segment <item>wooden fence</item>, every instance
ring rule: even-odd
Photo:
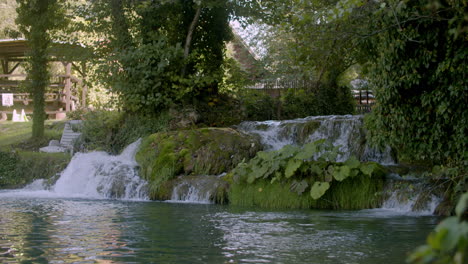
[[[291,88],[293,92],[302,89],[309,91],[317,91],[318,87],[316,82],[301,80],[264,80],[258,82],[253,85],[246,86],[246,88],[263,92],[269,95],[274,98],[280,97]],[[356,113],[361,114],[368,113],[372,111],[372,107],[375,103],[375,99],[373,94],[371,90],[351,90],[352,95],[356,102]]]

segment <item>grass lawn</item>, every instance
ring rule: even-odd
[[[45,134],[44,139],[40,140],[31,140],[32,128],[32,122],[16,122],[8,121],[0,122],[0,152],[1,150],[5,151],[13,149],[32,150],[36,150],[41,147],[46,146],[50,140],[55,139],[59,140],[61,136],[65,122],[65,121],[46,120],[45,125]]]
[[[71,158],[70,153],[48,153],[38,152],[38,148],[47,146],[50,140],[55,139],[60,140],[65,122],[64,121],[47,120],[45,124],[44,138],[40,139],[31,139],[32,131],[32,122],[12,122],[10,121],[0,122],[0,189],[5,188],[19,188],[36,179],[49,179],[53,180],[56,175],[66,167]]]

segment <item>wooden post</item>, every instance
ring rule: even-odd
[[[71,62],[66,62],[65,65],[65,76],[66,74],[65,81],[65,92],[66,108],[66,112],[69,112],[71,109],[71,67],[72,66]]]
[[[85,108],[86,108],[87,104],[86,100],[87,94],[87,89],[86,72],[86,63],[84,60],[82,63],[82,84],[83,82],[82,91],[82,107]]]
[[[8,60],[4,59],[3,61],[2,59],[2,63],[3,73],[5,74],[9,74],[8,64]]]

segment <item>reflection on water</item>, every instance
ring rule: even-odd
[[[437,217],[392,215],[381,211],[336,212],[324,211],[263,211],[212,205],[202,205],[104,200],[91,200],[5,197],[0,198],[0,263],[361,263],[402,263],[407,251],[424,242],[426,236],[436,223]]]

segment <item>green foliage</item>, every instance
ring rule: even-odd
[[[63,153],[44,153],[24,151],[24,152],[0,152],[0,188],[13,188],[22,186],[36,179],[47,179],[51,181],[56,180],[55,176],[67,166],[70,160],[70,155]]]
[[[375,178],[363,177],[359,177],[341,182],[334,182],[321,198],[316,200],[311,197],[308,193],[304,193],[305,188],[309,186],[306,180],[299,181],[295,180],[284,182],[271,182],[263,179],[255,181],[253,184],[242,183],[238,184],[231,184],[229,188],[229,203],[233,205],[257,207],[281,209],[287,208],[296,209],[308,209],[312,208],[319,209],[353,209],[374,208],[381,205],[381,199],[378,193],[383,189],[383,181]]]
[[[0,14],[0,21],[2,21],[1,25],[0,26],[0,39],[14,38],[18,38],[19,36],[18,27],[15,23],[16,14],[16,10],[17,4],[15,0],[3,0],[2,3],[2,11]]]
[[[16,170],[17,184],[21,184],[21,185],[29,183],[34,180],[39,179],[45,179],[49,180],[49,184],[53,184],[56,179],[58,179],[57,174],[64,170],[70,161],[72,157],[67,153],[51,153],[33,152],[26,151],[22,152],[19,152],[20,161],[17,165]]]
[[[330,187],[330,184],[327,182],[317,182],[319,181],[315,182],[314,183],[311,188],[310,194],[313,199],[316,200],[322,197]]]
[[[87,21],[80,26],[88,32],[99,32],[108,42],[98,42],[97,63],[101,65],[98,70],[99,79],[119,97],[119,106],[127,112],[136,113],[151,114],[170,107],[174,104],[195,104],[198,100],[209,101],[207,97],[215,97],[218,93],[219,85],[222,81],[224,72],[223,68],[225,43],[232,37],[228,22],[234,6],[228,1],[129,1],[109,0],[89,3],[81,7],[77,13]]]
[[[16,153],[6,152],[0,151],[0,187],[2,188],[6,186],[14,185],[17,178],[16,177],[16,165],[18,162],[19,158],[17,154]]]
[[[130,115],[125,115],[119,112],[99,110],[87,112],[83,116],[84,120],[82,130],[81,142],[87,150],[101,150],[116,154],[123,150],[126,146],[140,138],[156,132],[165,131],[169,125],[169,116],[165,111],[157,115],[141,115],[136,114]]]
[[[461,14],[466,14],[466,6],[459,1],[442,2],[441,1],[391,1],[386,5],[382,5],[375,15],[374,30],[383,30],[367,41],[365,49],[370,48],[375,51],[370,53],[372,63],[370,79],[378,102],[368,123],[373,140],[377,143],[387,143],[398,149],[401,157],[405,159],[430,160],[444,164],[460,162],[467,159],[467,143],[466,136],[468,113],[466,106],[468,95],[466,91],[466,71],[468,63],[468,47],[466,43],[466,31],[459,32],[459,26],[466,22]]]
[[[41,138],[44,134],[44,123],[46,118],[45,109],[45,102],[44,93],[49,81],[49,73],[47,68],[48,56],[48,52],[51,42],[51,34],[60,27],[66,26],[66,18],[63,6],[64,0],[41,0],[37,1],[27,0],[17,0],[18,6],[17,10],[18,16],[16,21],[19,25],[19,28],[28,40],[30,48],[30,57],[29,61],[30,67],[27,67],[28,77],[28,90],[32,93],[34,102],[34,108],[32,134],[32,138]]]
[[[180,67],[182,67],[182,61],[183,51],[180,45],[172,46],[164,35],[160,34],[152,34],[151,40],[134,48],[130,47],[117,53],[114,59],[119,61],[119,64],[115,64],[105,65],[101,70],[104,72],[112,71],[112,75],[106,75],[110,78],[109,82],[112,86],[112,91],[120,95],[120,103],[123,104],[123,109],[135,113],[141,113],[145,114],[157,112],[162,109],[166,109],[172,104],[181,100],[183,96],[191,90],[184,85],[188,80],[179,76]]]
[[[300,196],[308,190],[310,190],[310,196],[315,200],[322,198],[333,186],[337,186],[342,182],[351,182],[365,178],[372,179],[377,183],[382,179],[385,174],[385,170],[378,164],[372,162],[362,163],[353,157],[343,163],[335,161],[338,153],[337,148],[326,144],[324,140],[320,140],[315,142],[307,144],[302,148],[289,145],[277,151],[265,152],[258,152],[256,156],[247,163],[241,163],[231,172],[234,184],[246,185],[253,184],[258,181],[268,181],[272,184],[289,185],[291,191],[296,193]],[[374,194],[378,190],[374,190]]]
[[[243,89],[238,92],[239,101],[244,113],[244,120],[248,120],[257,121],[277,119],[277,110],[279,102],[270,96],[260,91],[256,91],[252,89]]]
[[[322,84],[319,89],[316,96],[317,106],[315,106],[318,110],[318,115],[340,115],[353,114],[355,109],[355,101],[352,96],[350,88],[343,86],[339,86],[337,83],[338,79],[337,75],[329,82]]]
[[[228,127],[233,126],[238,124],[244,120],[244,113],[239,106],[239,100],[226,93],[221,93],[216,96],[208,97],[208,101],[200,101],[196,106],[197,113],[200,115],[197,126],[200,127],[206,126],[211,127]]]
[[[310,116],[338,114],[336,115],[352,114],[354,111],[354,101],[351,95],[349,88],[343,87],[335,88],[331,87],[327,88],[320,88],[319,92],[313,92],[303,89],[289,89],[279,98],[274,98],[262,91],[258,91],[251,89],[244,89],[239,91],[237,95],[239,99],[243,112],[244,120],[252,120],[259,121],[276,119],[276,120],[300,118]]]
[[[468,210],[468,193],[465,193],[460,199],[456,207],[456,216],[449,217],[443,220],[427,238],[427,244],[419,247],[408,257],[407,262],[410,263],[419,263],[456,264],[464,264],[468,259],[468,223],[464,217],[464,216]]]
[[[319,115],[321,114],[320,106],[316,95],[312,93],[308,93],[302,89],[288,89],[285,95],[281,96],[281,119],[290,119],[310,116]]]

